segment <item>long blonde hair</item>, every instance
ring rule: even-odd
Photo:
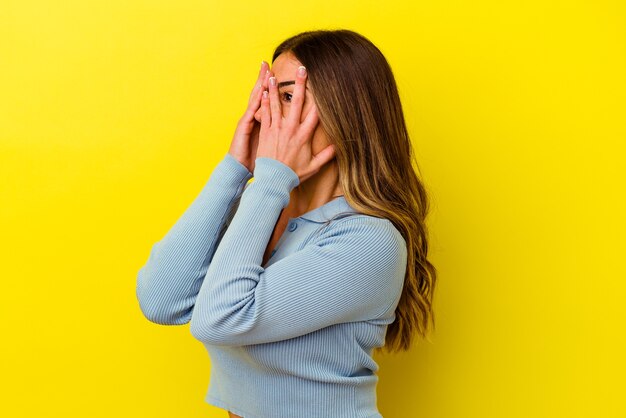
[[[388,326],[383,348],[388,351],[408,350],[415,335],[427,338],[430,324],[435,325],[433,302],[437,271],[428,259],[428,233],[425,221],[429,208],[428,197],[424,186],[416,173],[419,169],[410,141],[396,84],[391,68],[380,50],[368,39],[353,31],[343,29],[306,31],[286,39],[274,50],[272,62],[282,53],[291,53],[307,68],[309,84],[314,92],[321,126],[334,146],[341,186],[347,202],[361,213],[389,219],[406,240],[408,256],[403,290],[396,311],[396,320]]]

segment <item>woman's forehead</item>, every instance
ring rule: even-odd
[[[291,54],[282,53],[272,64],[271,69],[275,74],[280,73],[284,77],[293,74],[294,78],[298,67],[303,64],[298,60]]]
[[[299,60],[296,59],[294,55],[288,52],[286,52],[279,55],[274,62],[271,68],[271,70],[277,81],[277,86],[279,89],[294,85],[297,71],[302,64]],[[306,87],[307,93],[311,93],[311,88],[307,85]]]

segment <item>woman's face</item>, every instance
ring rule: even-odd
[[[276,78],[277,82],[282,113],[284,118],[288,116],[290,109],[296,74],[298,67],[302,65],[293,54],[286,52],[278,56],[271,67],[271,71]],[[312,151],[314,155],[326,147],[329,143],[325,134],[319,122],[315,129],[312,141]],[[301,122],[304,121],[314,102],[314,96],[311,89],[310,84],[307,83],[305,94],[305,98],[301,114]],[[259,123],[261,120],[261,108],[255,114],[255,118]]]

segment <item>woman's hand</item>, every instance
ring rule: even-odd
[[[239,120],[228,152],[249,170],[250,174],[254,172],[254,164],[256,156],[259,138],[260,125],[254,117],[261,103],[262,92],[267,88],[269,75],[269,64],[263,61],[255,86],[250,95],[248,106],[244,114]]]
[[[319,121],[316,107],[314,103],[302,123],[300,123],[304,101],[307,75],[305,67],[299,67],[295,79],[295,86],[291,101],[288,117],[283,118],[275,76],[269,78],[269,93],[263,91],[261,102],[261,123],[258,147],[256,157],[268,157],[279,161],[290,167],[299,177],[301,183],[319,171],[321,167],[334,157],[334,145],[329,145],[317,154],[313,156],[312,145],[312,140],[314,132]]]

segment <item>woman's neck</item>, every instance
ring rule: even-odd
[[[304,182],[300,184],[292,190],[289,204],[286,209],[290,214],[291,217],[297,217],[307,212],[325,204],[337,197],[343,195],[343,191],[339,182],[338,169],[336,160],[332,160],[321,168],[316,174],[310,177]]]

